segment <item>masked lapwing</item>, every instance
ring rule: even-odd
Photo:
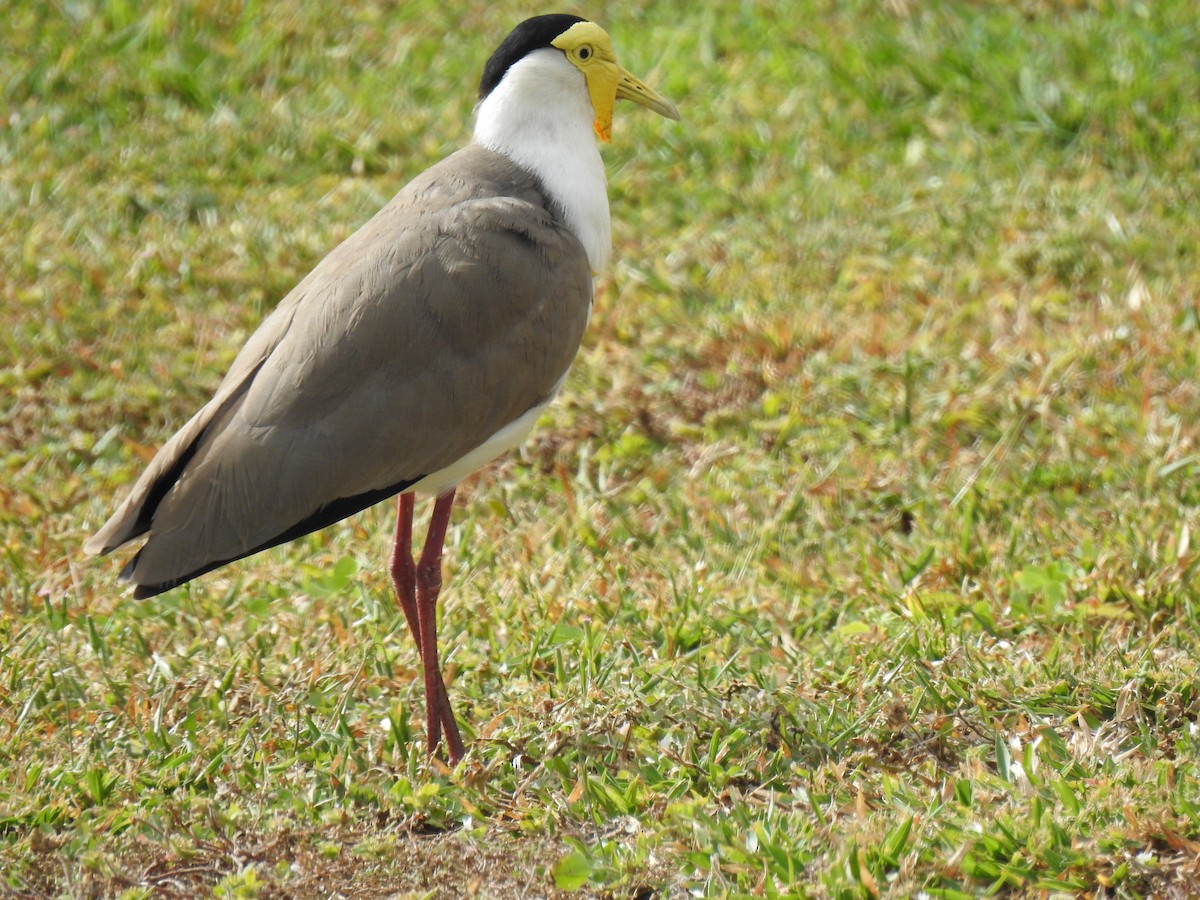
[[[226,564],[328,525],[399,493],[391,578],[423,664],[429,753],[434,753],[445,733],[450,761],[461,759],[464,749],[439,669],[436,624],[442,550],[456,487],[463,478],[522,441],[559,390],[581,342],[593,300],[593,276],[602,269],[611,248],[605,173],[595,138],[608,141],[616,99],[627,99],[676,120],[676,107],[618,65],[610,37],[600,26],[572,15],[544,15],[521,22],[502,43],[483,69],[472,142],[408,183],[379,213],[320,262],[279,304],[244,345],[212,399],[163,446],[111,518],[85,545],[86,552],[101,555],[143,536],[146,541],[121,572],[140,599],[158,594]],[[416,493],[436,498],[421,557],[412,556],[412,519]]]

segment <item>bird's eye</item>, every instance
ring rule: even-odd
[[[578,51],[578,55],[579,59],[586,61],[592,56],[592,49],[588,46],[583,46]]]

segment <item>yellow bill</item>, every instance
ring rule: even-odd
[[[564,51],[568,57],[584,74],[595,117],[594,126],[596,133],[602,141],[610,141],[614,107],[617,99],[627,99],[671,119],[679,120],[680,116],[675,105],[652,89],[617,63],[609,35],[595,23],[579,22],[553,41],[552,45]]]

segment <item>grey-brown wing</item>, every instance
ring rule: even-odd
[[[518,197],[498,195],[508,173],[477,156],[443,163],[451,169],[418,183],[320,264],[248,342],[214,399],[161,452],[171,457],[151,464],[159,481],[141,487],[141,500],[121,509],[94,540],[103,551],[140,517],[150,537],[127,571],[145,596],[235,559],[342,518],[454,462],[549,395],[573,360],[585,325],[592,292],[589,265],[581,245],[527,189]],[[462,167],[482,163],[486,172],[476,174]],[[477,179],[486,189],[471,191]]]

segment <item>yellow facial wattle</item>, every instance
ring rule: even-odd
[[[679,113],[674,105],[617,64],[610,36],[594,22],[578,22],[553,41],[552,45],[563,51],[571,62],[583,72],[594,113],[594,129],[599,139],[606,142],[611,139],[613,112],[617,98],[628,99],[669,118],[679,120]]]

